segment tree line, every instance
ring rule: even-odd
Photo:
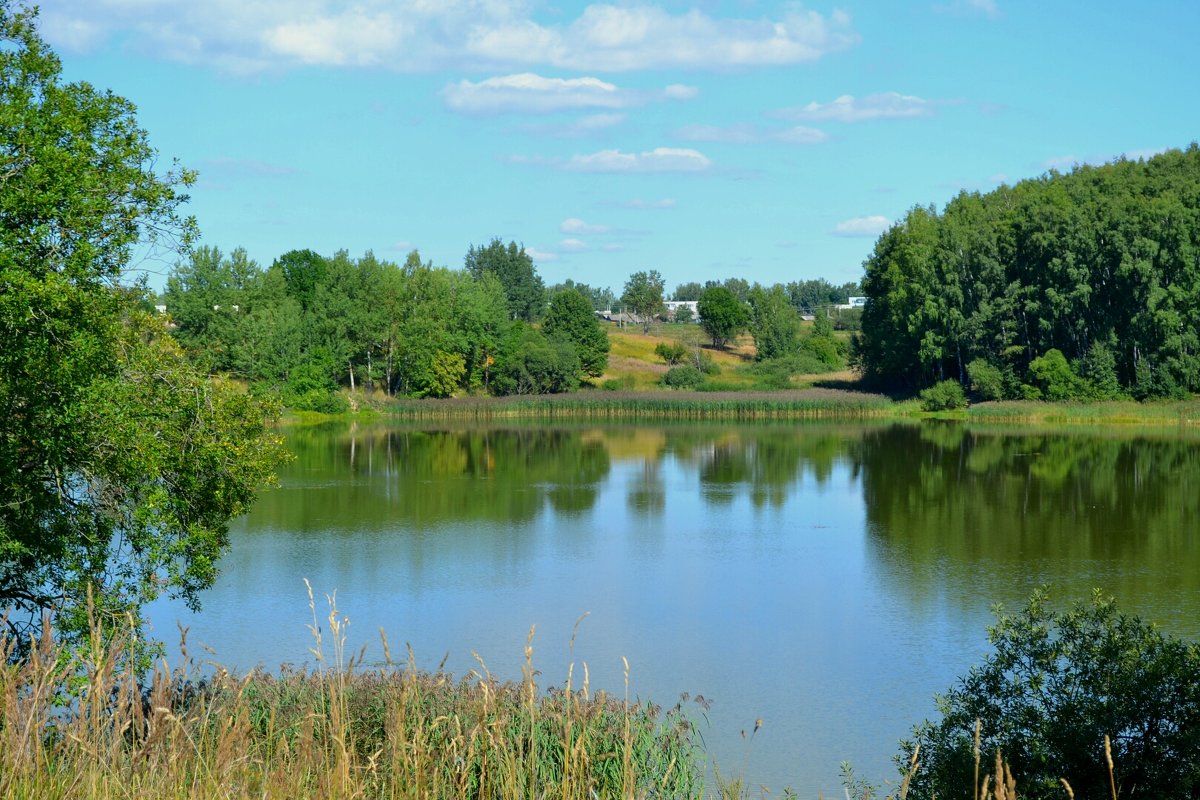
[[[1146,160],[1121,159],[1100,167],[1080,166],[1065,175],[1055,172],[987,193],[961,192],[940,213],[933,207],[915,207],[880,237],[865,264],[864,294],[869,298],[853,358],[870,380],[914,389],[951,379],[984,399],[1090,399],[1178,397],[1200,390],[1200,169],[1200,150],[1194,142],[1185,150],[1172,150]]]
[[[161,301],[166,305],[177,340],[206,370],[238,376],[258,386],[280,391],[289,407],[336,411],[344,401],[333,391],[340,385],[416,397],[445,397],[460,391],[518,394],[564,391],[576,387],[585,376],[600,376],[607,366],[608,337],[595,316],[591,296],[573,285],[548,293],[523,247],[498,241],[468,250],[461,271],[433,266],[413,250],[401,266],[368,254],[356,259],[343,250],[328,258],[309,250],[290,250],[264,270],[239,249],[227,255],[212,247],[199,247],[171,271]]]
[[[610,344],[596,312],[616,308],[633,313],[647,331],[656,320],[692,321],[689,307],[666,313],[664,280],[656,269],[632,273],[618,297],[612,290],[569,281],[546,288],[526,250],[516,243],[493,239],[488,245],[469,247],[461,270],[433,266],[414,251],[399,265],[367,253],[356,259],[343,250],[327,257],[308,250],[289,250],[264,270],[240,248],[226,254],[213,247],[197,247],[172,269],[160,301],[166,307],[175,337],[201,369],[237,377],[281,397],[292,408],[331,411],[343,410],[347,401],[335,391],[340,387],[374,389],[390,396],[445,397],[460,393],[529,394],[569,391],[605,372]],[[827,304],[858,288],[813,281],[766,287],[732,278],[722,283],[680,284],[674,296],[694,295],[699,301],[700,323],[718,349],[746,330],[753,333],[760,361],[810,353],[807,372],[817,361],[829,368],[842,362],[844,348],[831,336],[834,321],[819,313],[814,337],[802,338],[799,302]]]

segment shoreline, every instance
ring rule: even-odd
[[[587,391],[553,395],[427,399],[350,396],[352,411],[339,414],[285,410],[279,422],[284,425],[316,424],[338,420],[384,419],[402,421],[480,421],[530,419],[653,421],[882,420],[912,421],[933,420],[987,426],[1071,427],[1085,426],[1193,428],[1200,425],[1200,399],[1144,402],[1130,400],[1093,402],[989,401],[951,412],[922,412],[916,399],[895,400],[887,395],[842,389],[816,387],[774,392],[622,391]]]

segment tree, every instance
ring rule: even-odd
[[[1200,647],[1163,634],[1152,625],[1118,611],[1113,600],[1096,591],[1090,603],[1080,603],[1063,612],[1051,609],[1045,591],[1038,591],[1018,615],[1000,615],[987,636],[994,651],[938,700],[942,720],[919,724],[897,760],[906,765],[919,744],[921,765],[912,778],[910,797],[974,798],[974,723],[980,722],[982,758],[990,761],[998,749],[1017,777],[1022,799],[1063,798],[1060,778],[1068,779],[1078,800],[1098,800],[1111,797],[1104,736],[1111,737],[1114,781],[1120,797],[1196,797],[1200,783]]]
[[[692,281],[678,284],[671,298],[676,301],[693,300],[698,300],[703,288],[698,282]]]
[[[717,285],[706,288],[698,300],[698,309],[701,326],[712,339],[714,347],[721,348],[745,328],[749,321],[749,309],[728,288]]]
[[[540,317],[544,306],[544,285],[537,273],[531,258],[523,247],[511,241],[506,247],[499,238],[495,238],[485,247],[470,246],[465,259],[465,268],[477,281],[486,273],[492,273],[499,279],[505,291],[511,319],[532,322]]]
[[[328,271],[326,259],[309,249],[290,251],[282,255],[272,264],[282,272],[289,296],[295,299],[301,306],[302,310],[306,311],[311,307],[318,286],[324,282]]]
[[[175,337],[205,370],[212,372],[233,370],[237,343],[245,337],[240,329],[243,318],[250,310],[249,300],[255,284],[262,276],[256,263],[239,247],[226,258],[218,248],[205,246],[191,251],[187,260],[177,263],[168,275],[166,290],[162,298],[173,324]]]
[[[607,334],[601,326],[587,298],[578,291],[568,290],[559,293],[554,296],[542,325],[542,330],[549,339],[560,339],[572,344],[578,356],[584,373],[592,377],[600,377],[607,367],[610,344]]]
[[[779,358],[795,354],[799,347],[800,315],[791,305],[783,287],[778,285],[768,290],[755,284],[749,295],[751,327],[756,347],[756,359],[760,361]]]
[[[140,605],[166,591],[196,606],[199,592],[215,580],[217,559],[227,546],[227,523],[247,508],[257,487],[269,478],[277,451],[257,402],[233,388],[209,381],[190,367],[159,321],[139,309],[143,291],[120,283],[134,248],[186,245],[194,237],[194,223],[180,212],[192,174],[177,170],[156,174],[156,156],[128,101],[84,83],[62,83],[60,62],[36,33],[36,12],[0,0],[0,342],[0,534],[0,607],[10,609],[6,622],[23,642],[40,627],[43,613],[53,612],[55,628],[68,639],[86,629],[89,596],[103,626],[138,624]]]
[[[653,320],[664,308],[663,294],[664,290],[664,282],[658,270],[634,272],[625,284],[621,300],[626,310],[637,315],[645,333],[649,333]]]

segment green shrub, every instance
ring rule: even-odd
[[[720,373],[720,367],[714,360],[709,353],[701,349],[697,349],[690,354],[689,363],[705,375],[715,375]]]
[[[1086,355],[1077,362],[1076,370],[1085,384],[1085,391],[1092,398],[1098,400],[1117,400],[1125,396],[1118,377],[1115,357],[1110,349],[1101,342],[1097,341],[1092,343]]]
[[[675,389],[694,388],[704,382],[704,374],[697,368],[689,364],[674,367],[667,371],[662,380],[663,384]]]
[[[1084,386],[1061,351],[1052,347],[1046,353],[1030,362],[1029,370],[1033,385],[1040,390],[1045,399],[1052,401],[1083,399],[1086,394]]]
[[[663,359],[667,365],[672,366],[682,363],[687,357],[689,353],[688,346],[680,342],[671,342],[673,343],[660,342],[656,346],[654,351],[656,355]]]
[[[283,399],[285,405],[293,410],[318,412],[329,414],[338,414],[347,412],[349,408],[348,402],[344,396],[336,392],[318,388],[314,388],[299,394],[284,394]]]
[[[1200,794],[1200,647],[1165,635],[1152,625],[1118,611],[1113,600],[1096,591],[1091,601],[1061,612],[1050,609],[1045,591],[1036,592],[1022,612],[1012,616],[1000,615],[987,634],[994,651],[937,700],[941,721],[920,723],[896,760],[906,768],[915,747],[920,746],[920,763],[910,786],[909,798],[972,798],[975,763],[974,726],[979,719],[985,770],[999,749],[1018,780],[1022,800],[1056,800],[1065,796],[1060,778],[1068,779],[1078,800],[1111,798],[1104,736],[1110,736],[1115,788],[1118,797],[1189,798]]]
[[[982,358],[978,358],[967,364],[967,374],[973,391],[984,400],[999,400],[1004,398],[1004,377],[1002,371],[996,366]]]
[[[625,376],[620,378],[610,378],[605,380],[601,385],[602,389],[608,391],[621,391],[634,389],[635,383],[635,379],[631,376]]]
[[[961,409],[967,407],[967,400],[963,388],[956,380],[950,379],[940,382],[920,392],[921,408],[926,411],[941,411]]]

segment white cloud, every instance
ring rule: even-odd
[[[896,92],[886,92],[859,98],[849,95],[843,95],[829,103],[811,102],[805,106],[787,108],[774,112],[773,116],[789,119],[847,122],[858,122],[879,119],[929,116],[934,113],[935,103],[915,96],[903,95]]]
[[[878,215],[872,215],[845,220],[837,224],[832,231],[835,236],[850,237],[875,237],[884,232],[891,224],[891,220],[884,216]]]
[[[560,223],[560,229],[563,233],[578,234],[603,234],[609,232],[609,226],[604,225],[590,224],[579,218],[569,218]]]
[[[544,251],[533,248],[526,247],[524,251],[536,262],[551,262],[559,260],[559,255],[551,251]]]
[[[802,126],[778,130],[765,130],[751,124],[737,124],[729,126],[692,125],[679,129],[676,134],[686,140],[745,144],[772,141],[793,144],[817,144],[828,140],[828,135],[821,130]]]
[[[651,2],[635,5],[592,3],[575,16],[553,17],[531,0],[285,0],[56,0],[54,9],[43,15],[44,32],[54,45],[75,51],[93,49],[109,41],[162,59],[212,65],[229,72],[252,72],[303,65],[354,67],[378,66],[403,71],[427,71],[446,68],[482,69],[538,65],[583,71],[661,68],[715,69],[810,62],[859,43],[848,15],[837,10],[827,15],[794,7],[771,17],[741,18],[714,15],[694,8],[677,14]],[[679,90],[691,97],[695,91],[682,86]]]
[[[560,249],[567,252],[583,252],[589,250],[589,245],[585,242],[581,240],[573,238],[569,238],[561,241],[559,245]]]
[[[585,109],[617,109],[640,105],[656,100],[671,99],[688,99],[697,95],[695,90],[685,91],[690,88],[672,84],[659,92],[652,92],[624,89],[595,77],[567,78],[550,78],[527,72],[490,78],[477,82],[463,80],[445,87],[442,94],[447,106],[452,110],[470,113],[531,113],[536,114]]]
[[[640,153],[627,153],[613,149],[603,150],[589,155],[576,155],[563,164],[563,168],[569,171],[599,173],[639,173],[698,172],[706,170],[713,164],[710,159],[694,149],[662,147]]]

